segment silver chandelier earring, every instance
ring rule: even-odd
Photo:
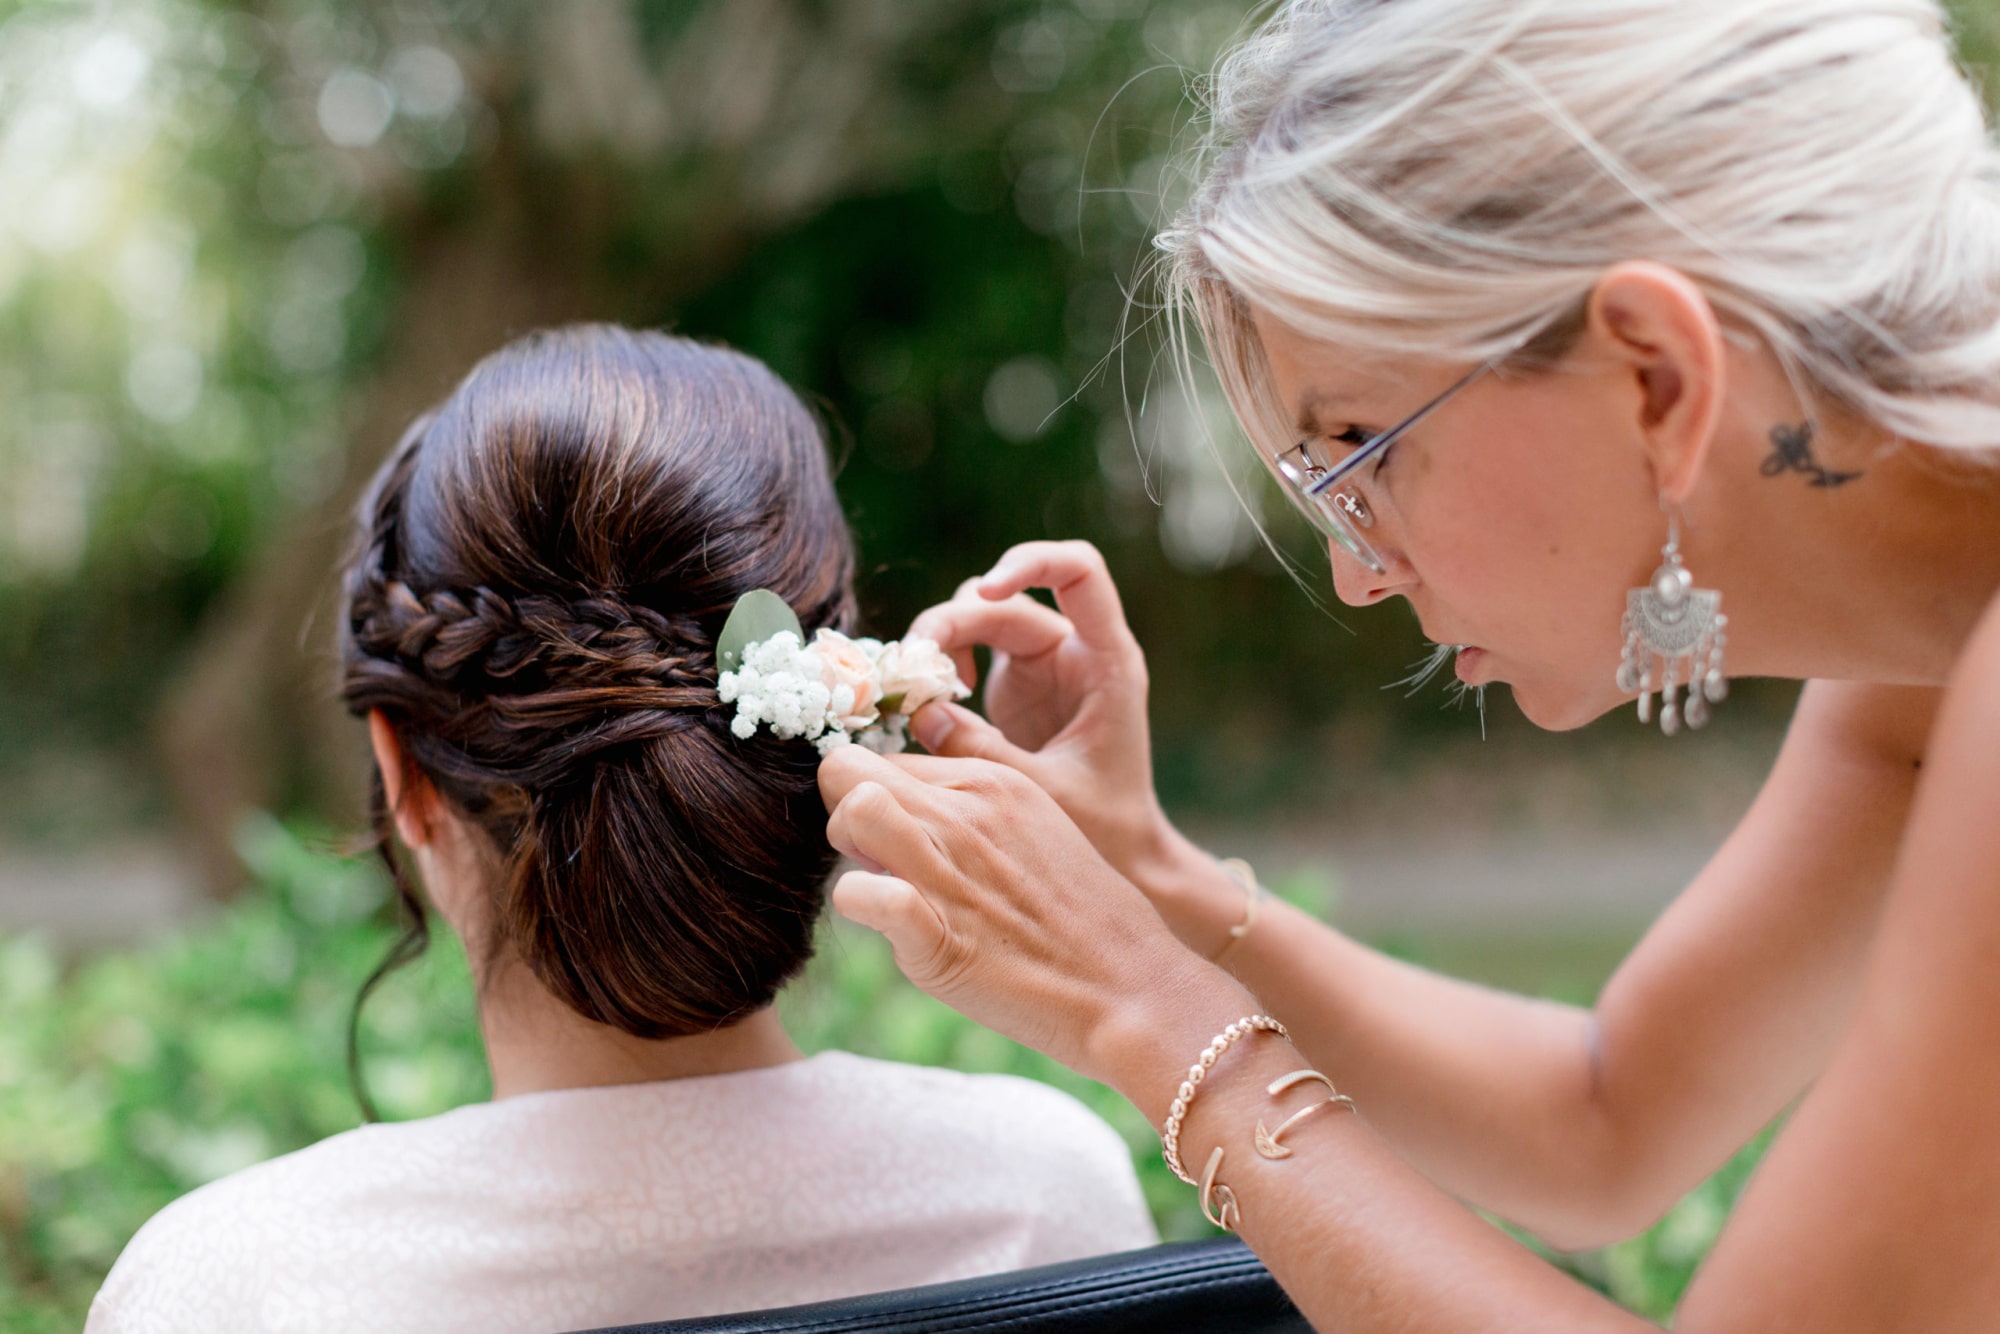
[[[1720,592],[1696,588],[1679,552],[1677,520],[1669,511],[1669,533],[1661,563],[1648,586],[1630,590],[1623,624],[1624,650],[1616,681],[1621,692],[1638,692],[1637,711],[1642,724],[1652,720],[1652,691],[1660,690],[1660,728],[1665,735],[1675,736],[1683,723],[1697,730],[1709,721],[1711,703],[1726,699],[1728,688],[1723,662],[1728,620],[1720,611]],[[1687,692],[1684,706],[1678,698],[1683,684]]]

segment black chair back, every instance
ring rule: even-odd
[[[1258,1259],[1236,1238],[1174,1244],[980,1278],[779,1309],[636,1325],[590,1334],[828,1334],[888,1330],[901,1334],[1000,1329],[1022,1334],[1182,1334],[1192,1331],[1228,1331],[1232,1334],[1311,1334],[1311,1330]]]

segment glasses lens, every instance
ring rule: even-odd
[[[1319,532],[1336,543],[1351,556],[1373,571],[1380,572],[1384,567],[1368,542],[1361,534],[1350,517],[1338,507],[1339,490],[1312,495],[1308,489],[1327,472],[1327,464],[1313,455],[1311,442],[1305,442],[1270,460],[1289,499]]]
[[[1318,516],[1321,521],[1318,526],[1350,555],[1370,569],[1379,573],[1384,567],[1368,542],[1358,531],[1349,516],[1334,507],[1337,493],[1329,493],[1320,497],[1306,499],[1306,503]]]

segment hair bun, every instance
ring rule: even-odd
[[[395,451],[362,505],[360,550],[346,577],[345,700],[358,715],[380,708],[396,728],[408,760],[491,840],[503,871],[481,930],[486,961],[521,961],[550,991],[584,1016],[647,1039],[708,1031],[765,1005],[806,960],[832,859],[812,756],[768,739],[738,741],[718,696],[714,638],[737,598],[755,587],[774,590],[812,627],[850,627],[852,551],[817,421],[768,368],[733,352],[659,334],[587,325],[527,336],[487,358]]]

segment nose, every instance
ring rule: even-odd
[[[1329,539],[1328,546],[1335,592],[1342,602],[1353,607],[1370,606],[1405,591],[1413,581],[1413,573],[1400,553],[1383,551],[1378,545],[1375,550],[1384,567],[1380,573],[1350,553],[1338,543]]]

